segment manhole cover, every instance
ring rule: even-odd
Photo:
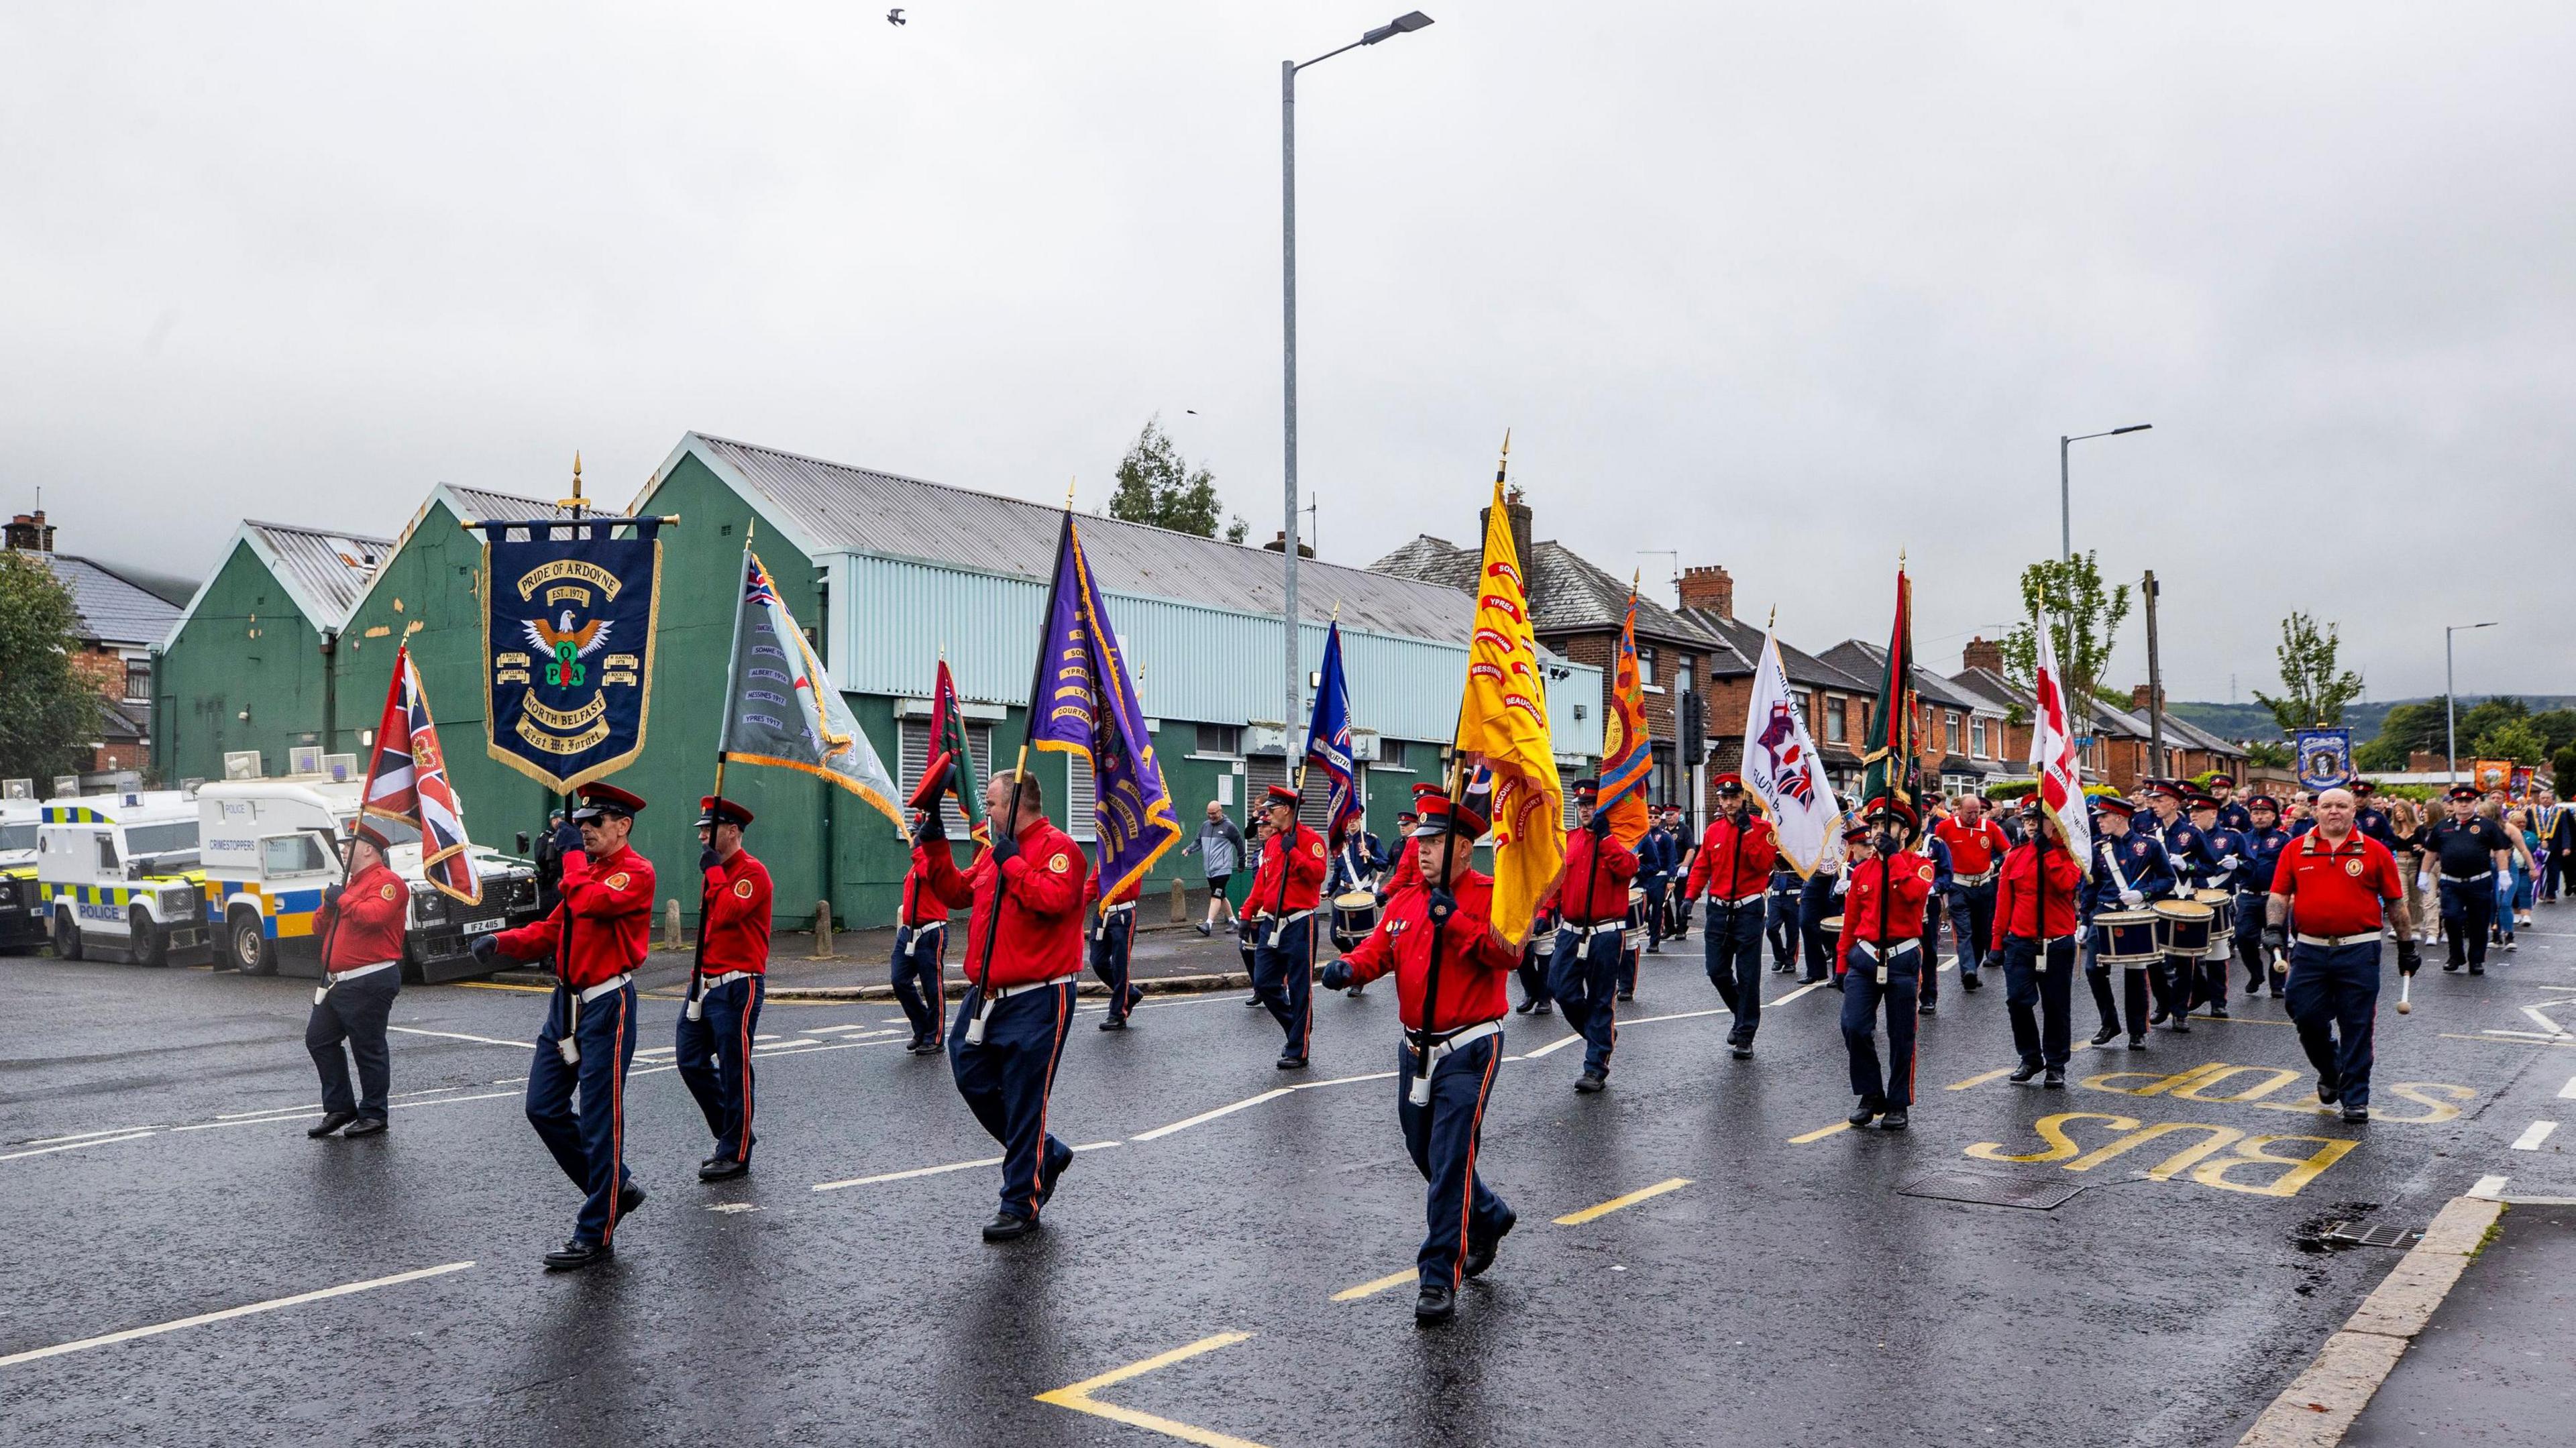
[[[1917,1177],[1900,1188],[1900,1194],[1942,1200],[2045,1211],[2058,1207],[2083,1190],[2084,1182],[2006,1176],[1951,1169]]]
[[[2332,1246],[2369,1246],[2402,1249],[2409,1249],[2423,1237],[2423,1230],[2384,1224],[2375,1225],[2356,1222],[2338,1221],[2329,1224],[2320,1235],[2323,1241]]]

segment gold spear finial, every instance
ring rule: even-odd
[[[557,506],[567,508],[576,513],[583,512],[585,502],[582,489],[582,462],[580,453],[577,449],[573,466],[572,494],[568,499],[558,499]]]
[[[1065,507],[1067,511],[1071,510],[1074,503],[1075,489],[1078,478],[1069,479]]]
[[[1766,625],[1766,631],[1776,631],[1776,603],[1771,607]]]

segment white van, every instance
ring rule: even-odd
[[[37,849],[41,806],[32,799],[0,799],[0,953],[30,953],[46,942],[48,917],[37,881]]]
[[[195,795],[210,919],[220,928],[226,964],[245,973],[316,977],[322,972],[317,924],[324,888],[342,879],[342,843],[359,820],[362,785],[320,776],[291,776],[278,779],[208,782]],[[374,826],[394,842],[386,863],[410,885],[403,975],[412,982],[438,982],[486,972],[469,953],[474,937],[527,923],[536,917],[535,872],[525,864],[479,846],[470,852],[482,885],[480,906],[466,906],[431,887],[421,872],[418,837],[399,824],[377,819]]]
[[[36,879],[50,918],[50,936],[58,958],[77,960],[92,955],[149,965],[197,963],[212,958],[212,942],[197,855],[199,826],[196,804],[182,791],[154,791],[55,799],[40,806]]]

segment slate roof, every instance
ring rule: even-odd
[[[26,551],[24,555],[45,565],[70,594],[83,640],[134,647],[159,644],[181,612],[179,608],[91,559],[75,555]]]
[[[1886,646],[1866,643],[1859,640],[1846,640],[1825,651],[1821,657],[1826,664],[1846,674],[1869,680],[1862,691],[1874,694],[1886,668]],[[1979,701],[1962,693],[1948,681],[1918,663],[1913,669],[1913,686],[1922,700],[1949,708],[1973,710]]]
[[[1980,706],[1994,712],[2010,714],[2018,710],[2027,720],[2035,706],[2035,697],[2012,684],[1999,673],[1977,666],[1950,676],[1948,681],[1956,691],[1978,701]]]
[[[1779,645],[1783,669],[1791,685],[1854,694],[1869,694],[1875,685],[1853,676],[1782,640]],[[1756,668],[1762,647],[1764,630],[1744,620],[1721,614],[1712,609],[1682,609],[1677,612],[1727,641],[1740,666],[1731,672],[1750,674]]]
[[[1529,568],[1533,625],[1540,635],[1620,629],[1631,586],[1554,539],[1533,541]],[[1473,592],[1482,552],[1427,535],[1420,535],[1369,566],[1371,572]],[[1726,638],[1641,593],[1638,598],[1637,627],[1640,638],[1680,644],[1710,654],[1722,673],[1751,671]]]

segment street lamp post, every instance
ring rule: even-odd
[[[2097,433],[2061,437],[2061,562],[2071,562],[2071,513],[2068,454],[2072,442],[2150,430],[2153,424],[2135,424]]]
[[[2456,632],[2496,626],[2495,621],[2467,625],[2445,625],[2446,731],[2446,766],[2449,785],[2457,785],[2456,750],[2456,707],[2453,662],[2453,636]]]
[[[1428,27],[1433,21],[1420,11],[1411,11],[1367,32],[1358,40],[1306,62],[1282,61],[1284,514],[1283,541],[1283,621],[1285,638],[1283,727],[1292,734],[1301,712],[1300,625],[1298,601],[1299,522],[1296,367],[1296,250],[1294,128],[1295,80],[1298,71],[1344,52]]]

